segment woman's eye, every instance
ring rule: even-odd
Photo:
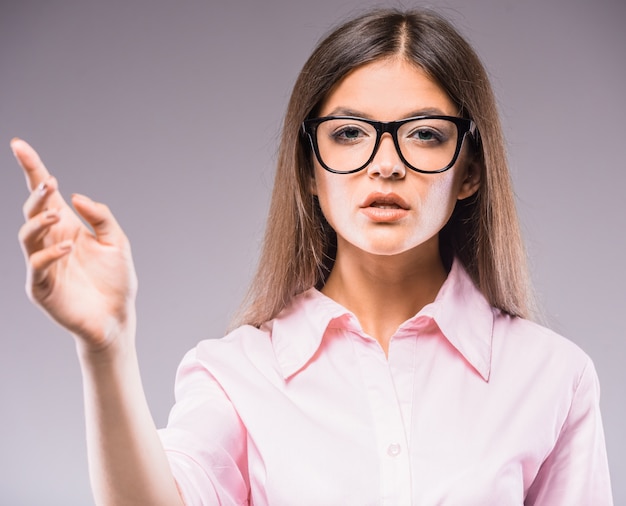
[[[440,140],[438,135],[434,131],[426,129],[419,129],[413,133],[413,137],[421,141],[430,142]]]
[[[434,136],[433,132],[427,131],[421,131],[419,132],[418,133],[418,137],[423,140],[430,140],[434,138]]]
[[[337,131],[334,135],[335,138],[339,140],[355,140],[363,136],[363,132],[359,129],[354,127],[346,127]]]

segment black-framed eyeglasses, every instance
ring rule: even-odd
[[[313,150],[318,161],[324,169],[334,173],[343,174],[358,172],[370,164],[375,156],[384,133],[390,133],[399,157],[406,166],[414,171],[422,173],[438,173],[446,171],[455,164],[459,155],[464,139],[468,133],[475,137],[477,128],[472,120],[450,116],[419,116],[391,122],[376,121],[357,117],[343,116],[329,116],[304,120],[302,127],[303,132],[308,136]]]

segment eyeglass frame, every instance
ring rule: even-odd
[[[301,126],[303,134],[307,135],[313,151],[320,165],[329,172],[339,174],[351,174],[361,171],[371,163],[379,149],[381,140],[384,133],[389,133],[392,138],[398,155],[407,168],[419,173],[430,174],[441,173],[447,171],[456,163],[466,136],[469,134],[473,139],[477,139],[478,130],[473,120],[453,116],[439,115],[426,115],[412,117],[396,121],[386,122],[351,116],[327,116],[305,119]],[[408,162],[402,153],[397,136],[398,129],[404,124],[414,121],[428,119],[448,120],[456,125],[458,135],[456,148],[451,162],[443,168],[433,171],[428,171],[415,167]],[[317,139],[317,129],[320,124],[328,120],[353,120],[363,122],[373,126],[376,131],[377,136],[372,153],[368,160],[358,168],[348,171],[341,171],[333,169],[324,163],[320,154]]]

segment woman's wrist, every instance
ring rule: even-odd
[[[135,338],[135,322],[125,326],[117,325],[110,329],[101,337],[96,339],[88,338],[74,334],[76,350],[80,362],[82,366],[95,365],[108,365],[119,362],[129,357],[136,359]]]

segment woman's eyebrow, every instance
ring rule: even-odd
[[[341,106],[339,106],[330,111],[326,116],[350,116],[373,120],[378,119],[364,112]],[[427,107],[407,112],[409,113],[403,115],[401,119],[421,116],[440,115],[449,115],[449,114],[436,107]]]
[[[369,119],[373,119],[372,117],[363,112],[362,112],[344,107],[337,107],[329,112],[327,116],[351,116]]]
[[[450,115],[447,112],[435,107],[429,107],[427,108],[420,108],[422,109],[412,111],[404,117],[427,116],[433,115],[434,116],[440,115],[438,116]]]

